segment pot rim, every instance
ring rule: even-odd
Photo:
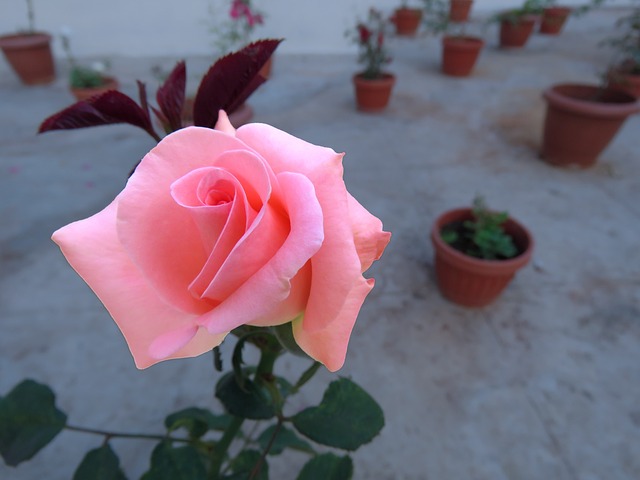
[[[510,215],[505,223],[512,229],[518,230],[526,239],[527,244],[522,252],[515,257],[503,260],[488,260],[475,258],[467,255],[455,249],[442,240],[440,232],[443,225],[452,221],[469,217],[472,212],[472,208],[468,207],[461,207],[445,211],[439,215],[431,227],[430,237],[436,251],[446,256],[449,261],[459,266],[463,264],[468,270],[477,271],[486,271],[488,269],[497,274],[515,271],[526,265],[530,260],[534,247],[534,238],[528,229],[522,224]]]
[[[451,35],[446,35],[442,37],[442,41],[443,45],[455,47],[462,49],[471,49],[482,48],[485,44],[484,39],[480,37],[464,35],[459,36]]]
[[[17,33],[0,36],[0,48],[17,49],[34,48],[32,47],[48,44],[52,41],[52,36],[45,32],[36,31],[38,32],[24,33]]]
[[[352,78],[354,82],[371,83],[380,83],[378,84],[386,83],[390,83],[388,82],[394,83],[396,78],[395,74],[388,72],[382,72],[382,76],[378,78],[372,79],[368,79],[363,77],[364,72],[359,72],[354,74]]]
[[[543,91],[543,96],[549,105],[555,108],[575,113],[604,118],[615,118],[626,117],[640,111],[640,101],[631,95],[618,89],[607,87],[602,87],[591,84],[567,83],[552,85]],[[569,89],[572,88],[595,92],[600,90],[617,95],[625,101],[619,103],[609,102],[596,102],[573,97],[558,90],[563,89]]]
[[[544,14],[549,15],[568,15],[573,11],[572,7],[566,6],[551,6],[549,7],[544,7],[543,10]]]

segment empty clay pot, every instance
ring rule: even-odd
[[[443,73],[453,76],[468,76],[474,68],[480,52],[484,45],[483,39],[472,37],[451,37],[447,36],[442,39],[443,46],[442,67]]]
[[[48,84],[55,80],[55,68],[51,50],[51,36],[45,33],[32,33],[26,34],[7,35],[0,37],[0,46],[7,60],[23,83],[27,85],[31,85]]]

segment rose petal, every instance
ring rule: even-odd
[[[227,151],[247,149],[243,143],[231,136],[208,128],[188,127],[167,136],[150,152],[143,159],[120,196],[118,207],[118,236],[128,254],[155,290],[171,304],[187,313],[202,314],[209,309],[210,305],[192,296],[188,288],[206,261],[208,254],[203,247],[198,227],[180,205],[175,202],[170,193],[171,184],[189,172],[199,168],[214,165],[215,159]],[[172,235],[153,233],[170,231]]]
[[[235,136],[236,130],[231,123],[226,112],[223,110],[219,110],[218,119],[214,128],[219,131],[226,133],[230,135]]]
[[[365,272],[371,266],[374,261],[379,259],[390,240],[391,233],[382,231],[382,222],[370,213],[352,196],[348,193],[348,199],[349,215],[353,230],[355,245],[361,264],[361,272]]]
[[[356,249],[349,217],[344,213],[348,211],[348,194],[343,181],[342,156],[328,148],[316,146],[267,125],[259,124],[249,124],[238,129],[235,135],[265,158],[276,174],[283,171],[300,172],[309,178],[315,188],[316,195],[322,207],[324,222],[325,239],[321,248],[312,260],[312,284],[308,303],[304,318],[304,328],[311,331],[324,329],[339,315],[350,291],[361,276],[361,262]]]
[[[297,343],[308,355],[324,364],[329,371],[334,372],[340,369],[344,364],[349,340],[359,312],[364,300],[375,284],[373,279],[366,280],[362,276],[360,281],[348,293],[347,300],[339,315],[324,329],[311,331],[305,328],[304,317],[293,321],[292,325],[294,337]]]
[[[293,173],[283,173],[276,176],[287,205],[289,205],[290,233],[277,253],[254,275],[223,302],[210,312],[202,316],[199,323],[207,328],[211,334],[227,332],[241,325],[259,322],[265,318],[271,316],[273,311],[284,306],[278,304],[286,300],[290,296],[292,279],[323,244],[323,220],[322,211],[315,195],[314,187],[305,176]],[[274,325],[292,320],[290,318],[274,319]]]
[[[127,255],[120,243],[116,231],[116,210],[120,196],[106,208],[90,218],[72,223],[56,231],[52,238],[59,246],[70,264],[92,289],[103,303],[124,335],[138,368],[145,368],[159,361],[149,354],[149,348],[157,338],[169,332],[195,325],[196,315],[186,314],[172,307],[156,294]],[[204,353],[222,342],[225,335],[210,335],[205,330],[206,336],[199,332],[194,339],[167,358],[191,357]]]

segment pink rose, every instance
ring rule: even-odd
[[[343,179],[342,154],[303,141],[265,124],[249,124],[235,131],[222,111],[216,130],[190,126],[167,136],[143,159],[121,193],[101,213],[58,229],[52,237],[73,267],[97,294],[121,329],[139,369],[166,359],[197,356],[220,344],[230,331],[241,325],[272,326],[290,322],[296,342],[308,354],[334,372],[344,364],[349,338],[361,305],[375,282],[361,275],[381,255],[390,237],[379,222],[347,192]]]

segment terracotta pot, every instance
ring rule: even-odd
[[[510,48],[518,48],[522,47],[526,44],[534,29],[537,17],[530,15],[526,15],[516,19],[515,21],[507,19],[501,21],[500,26],[500,46]]]
[[[469,14],[472,6],[473,0],[450,0],[449,19],[454,22],[463,22],[467,21]]]
[[[373,79],[369,79],[363,78],[362,74],[357,74],[353,76],[353,81],[355,88],[356,102],[358,109],[362,111],[373,112],[385,109],[388,104],[395,81],[395,76],[385,72],[381,78]]]
[[[514,219],[510,218],[504,223],[504,229],[507,234],[511,235],[516,246],[521,253],[514,258],[503,260],[485,260],[471,257],[453,248],[442,240],[440,232],[443,226],[458,221],[471,220],[473,216],[471,208],[462,208],[448,211],[438,217],[431,230],[431,239],[435,252],[435,270],[439,288],[443,296],[453,302],[468,307],[480,307],[488,305],[496,299],[514,277],[516,272],[528,263],[531,257],[534,243],[533,238],[529,231]]]
[[[640,99],[640,74],[634,74],[617,69],[613,69],[608,74],[607,79],[609,87],[624,91],[632,95],[637,99]]]
[[[95,95],[105,92],[109,90],[117,90],[119,86],[118,82],[115,78],[111,77],[104,77],[104,81],[103,85],[95,87],[80,88],[76,87],[70,87],[71,94],[73,94],[77,101],[85,100]]]
[[[395,11],[391,19],[396,27],[396,32],[398,35],[411,36],[415,34],[419,27],[422,17],[422,10],[415,8],[397,8]]]
[[[548,7],[543,9],[543,12],[539,28],[539,32],[542,34],[556,35],[560,33],[566,21],[571,13],[571,8],[567,7]]]
[[[443,45],[442,70],[447,75],[464,77],[469,75],[475,65],[480,52],[484,45],[483,39],[472,37],[451,37],[445,36],[442,40]]]
[[[582,168],[589,167],[595,163],[599,155],[612,140],[628,116],[640,111],[640,102],[627,93],[618,90],[589,85],[573,84],[562,84],[548,88],[543,95],[547,103],[547,107],[541,152],[541,157],[549,163],[561,166],[575,165]]]
[[[31,85],[48,84],[55,80],[55,68],[51,50],[51,36],[45,33],[34,33],[32,34],[23,34],[9,35],[0,37],[0,46],[7,60],[23,83],[27,85]]]

